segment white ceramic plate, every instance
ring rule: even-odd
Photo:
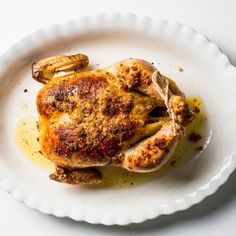
[[[0,133],[0,183],[1,187],[12,194],[15,199],[24,202],[27,206],[61,217],[66,216],[76,220],[109,225],[116,224],[124,225],[134,222],[139,222],[156,217],[162,214],[168,214],[185,209],[199,202],[207,196],[215,192],[218,187],[224,183],[235,167],[236,118],[236,69],[230,65],[226,56],[222,54],[217,47],[200,34],[179,24],[166,21],[157,21],[131,14],[111,14],[103,15],[88,16],[60,25],[54,25],[48,28],[38,31],[22,40],[2,56],[0,62],[0,104],[1,110]],[[90,58],[92,67],[101,67],[109,65],[121,59],[132,57],[142,58],[154,63],[162,73],[169,76],[176,81],[187,95],[198,95],[204,98],[207,116],[205,138],[205,150],[198,155],[194,155],[189,158],[169,171],[147,181],[127,187],[108,187],[98,188],[74,187],[53,182],[48,179],[48,172],[35,165],[17,148],[14,136],[15,125],[20,118],[29,114],[36,116],[35,103],[36,92],[42,86],[31,79],[31,63],[40,58],[62,53],[70,54],[76,52],[86,53]],[[183,73],[178,70],[179,66],[183,68]],[[28,88],[28,93],[23,92],[24,88]]]

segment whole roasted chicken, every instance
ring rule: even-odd
[[[64,183],[79,184],[98,183],[102,181],[102,175],[96,167],[114,165],[135,172],[150,172],[158,169],[171,158],[180,138],[184,134],[184,130],[195,118],[199,112],[198,108],[186,100],[184,95],[173,81],[162,75],[152,64],[140,59],[128,59],[118,62],[111,66],[101,69],[85,71],[89,61],[87,56],[80,54],[68,56],[56,56],[40,60],[32,64],[32,75],[35,80],[46,85],[38,92],[36,104],[39,115],[39,141],[42,153],[56,165],[56,171],[50,175],[50,179]],[[63,76],[55,76],[60,71],[71,73]]]

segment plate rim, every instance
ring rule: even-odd
[[[69,212],[60,213],[54,208],[43,208],[38,205],[34,205],[24,197],[21,196],[16,193],[14,184],[9,184],[7,175],[1,174],[0,177],[0,187],[13,196],[16,200],[21,202],[31,208],[38,210],[43,213],[50,214],[60,217],[68,217],[77,221],[85,221],[93,224],[116,225],[127,225],[131,223],[140,223],[146,220],[153,219],[161,215],[169,215],[179,211],[183,211],[200,202],[207,197],[215,193],[220,186],[224,184],[236,167],[236,153],[234,152],[225,165],[205,184],[200,187],[194,192],[185,196],[182,201],[176,202],[175,206],[171,206],[166,208],[161,211],[152,211],[137,217],[129,216],[125,219],[121,219],[114,217],[112,219],[103,217],[104,218],[97,218],[89,217],[89,215],[77,214],[76,215]],[[199,40],[204,40],[206,45],[213,48],[215,55],[221,62],[224,67],[224,72],[229,74],[227,76],[236,76],[236,68],[230,64],[228,57],[220,51],[220,49],[205,36],[193,29],[176,22],[163,19],[154,19],[144,16],[137,15],[132,13],[127,13],[116,12],[112,13],[105,13],[86,15],[76,19],[71,20],[61,24],[54,24],[44,28],[40,29],[25,37],[19,41],[0,56],[0,77],[4,73],[4,69],[12,59],[15,52],[19,54],[27,53],[27,43],[33,38],[39,37],[39,39],[48,35],[53,39],[55,39],[57,30],[59,29],[62,31],[64,30],[68,33],[67,29],[76,24],[90,20],[91,21],[109,20],[120,21],[127,21],[134,20],[140,23],[137,24],[165,24],[167,26],[173,24],[178,28],[184,28],[199,38]],[[25,52],[21,52],[20,48],[26,48]],[[2,171],[0,165],[0,170],[4,174],[4,170]]]

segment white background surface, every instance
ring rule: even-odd
[[[191,27],[204,34],[211,40],[218,45],[225,54],[227,54],[232,64],[236,65],[236,29],[235,25],[236,19],[236,2],[233,0],[177,0],[121,0],[117,1],[105,0],[96,1],[88,0],[84,1],[74,0],[28,1],[24,0],[18,1],[9,0],[1,2],[0,13],[0,55],[9,47],[28,34],[38,29],[51,24],[63,22],[72,18],[77,18],[83,15],[103,12],[120,11],[132,12],[143,15],[155,18],[163,18],[180,22]],[[153,220],[137,225],[134,224],[126,227],[108,227],[75,222],[69,219],[59,219],[53,216],[44,215],[17,202],[8,194],[0,190],[0,221],[1,235],[72,235],[182,235],[235,235],[236,227],[235,221],[236,217],[236,190],[235,186],[236,178],[236,173],[234,172],[226,184],[219,189],[215,195],[208,198],[201,203],[184,212],[180,212],[170,216],[163,216]]]

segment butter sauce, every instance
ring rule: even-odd
[[[200,111],[199,115],[195,120],[186,130],[185,135],[180,141],[174,155],[169,162],[168,162],[160,169],[154,172],[148,173],[134,173],[117,167],[107,166],[103,167],[99,167],[103,174],[104,181],[100,184],[95,186],[89,186],[92,187],[100,188],[105,187],[115,187],[117,188],[135,186],[144,183],[148,181],[153,180],[159,176],[165,174],[173,168],[191,160],[194,158],[196,158],[203,149],[206,144],[206,139],[209,135],[207,133],[207,120],[206,113],[203,100],[197,96],[191,96],[188,100],[192,102],[199,107]],[[39,143],[38,140],[39,132],[37,128],[36,121],[33,117],[28,116],[19,120],[16,126],[15,136],[17,144],[20,149],[31,162],[50,173],[54,171],[54,164],[41,154]],[[189,135],[193,133],[199,134],[202,138],[196,142],[189,141]]]
[[[22,151],[26,158],[34,164],[47,171],[52,171],[54,168],[54,164],[44,156],[43,155],[40,150],[40,146],[38,141],[39,133],[38,129],[37,128],[36,120],[31,116],[27,116],[22,118],[17,122],[15,132],[15,138],[17,145],[21,151]]]

